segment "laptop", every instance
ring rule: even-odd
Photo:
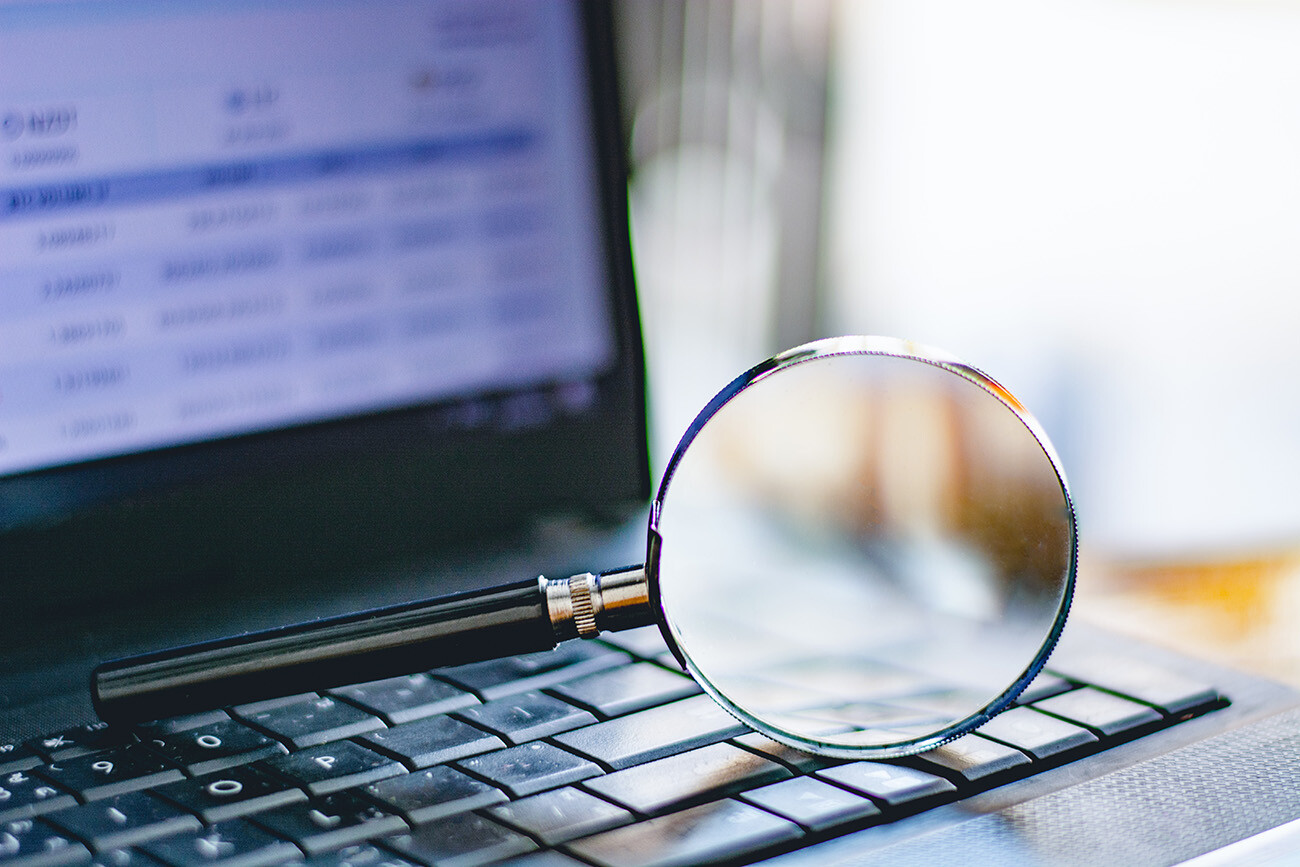
[[[1071,623],[1044,673],[1012,708],[975,733],[923,755],[890,762],[826,760],[777,746],[729,717],[679,671],[654,628],[561,644],[555,651],[445,668],[116,728],[96,723],[86,680],[97,662],[140,652],[521,579],[616,567],[641,559],[649,488],[643,362],[628,243],[610,9],[599,3],[438,0],[197,0],[187,3],[67,1],[0,5],[0,845],[0,864],[652,864],[1269,863],[1300,847],[1300,696],[1290,689]]]

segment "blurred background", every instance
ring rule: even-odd
[[[631,159],[631,212],[652,389],[658,463],[691,417],[729,377],[775,351],[817,337],[850,332],[887,334],[945,347],[1001,381],[1037,414],[1060,451],[1078,504],[1084,559],[1080,590],[1087,607],[1108,622],[1300,682],[1300,496],[1300,281],[1300,0],[664,0],[617,5]]]

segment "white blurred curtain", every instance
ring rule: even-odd
[[[657,421],[661,436],[671,440],[715,389],[740,370],[779,349],[811,339],[821,327],[820,266],[823,152],[830,1],[822,0],[624,0],[615,5],[633,172],[630,190],[634,247]]]
[[[1084,542],[1113,553],[1174,558],[1259,551],[1300,542],[1300,84],[1300,4],[1291,0],[847,0],[838,4],[828,183],[830,317],[847,330],[884,331],[945,346],[1002,379],[1038,413],[1061,450],[1078,496]]]

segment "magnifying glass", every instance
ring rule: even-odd
[[[1041,427],[1015,398],[987,376],[938,350],[890,338],[842,337],[805,344],[761,363],[731,382],[697,415],[672,455],[651,508],[645,565],[558,579],[544,578],[250,634],[108,663],[93,672],[92,693],[100,718],[110,722],[140,721],[554,647],[558,641],[657,623],[676,659],[714,700],[758,732],[802,750],[840,758],[883,758],[925,751],[972,730],[1009,705],[1040,670],[1062,631],[1072,595],[1077,562],[1076,518],[1060,462]]]

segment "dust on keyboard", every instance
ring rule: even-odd
[[[474,865],[504,862],[540,865],[591,864],[627,867],[758,858],[909,815],[1052,768],[1225,705],[1212,687],[1130,661],[1065,658],[1033,683],[1016,706],[970,734],[928,753],[892,762],[825,760],[778,745],[737,723],[676,669],[654,630],[638,630],[597,642],[570,642],[551,652],[447,669],[153,723],[122,732],[95,723],[22,743],[0,743],[0,865],[266,865],[306,859],[309,864]]]

